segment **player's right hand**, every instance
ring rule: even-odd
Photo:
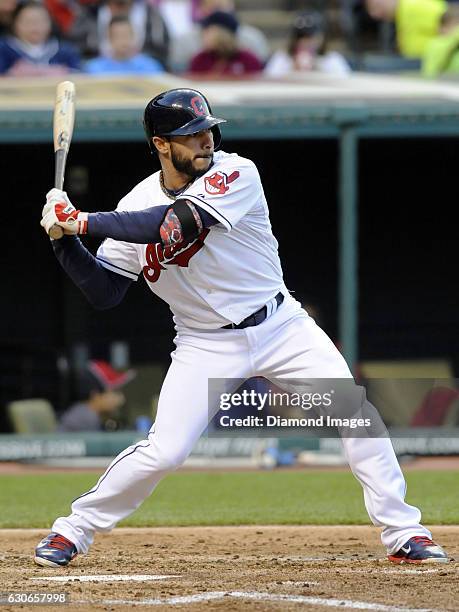
[[[69,235],[82,234],[87,232],[87,213],[83,213],[75,209],[68,197],[65,191],[54,188],[48,192],[46,197],[47,201],[42,211],[42,219],[40,223],[48,235],[50,230],[54,225],[58,225],[63,228],[65,234]]]

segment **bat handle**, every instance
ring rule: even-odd
[[[65,167],[67,150],[63,149],[58,149],[55,154],[55,179],[54,184],[55,188],[62,190],[64,182],[64,173]],[[64,231],[60,225],[54,224],[50,229],[49,234],[50,238],[55,239],[60,239],[64,235]]]

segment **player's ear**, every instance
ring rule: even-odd
[[[162,154],[166,154],[169,152],[170,146],[169,141],[170,140],[165,137],[155,136],[150,140],[152,140],[153,146],[156,147],[157,151]]]

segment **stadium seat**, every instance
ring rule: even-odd
[[[360,365],[360,373],[367,390],[368,399],[376,406],[387,426],[403,427],[420,426],[450,426],[455,420],[454,414],[457,409],[457,402],[452,368],[449,362],[445,360],[414,360],[412,361],[386,361],[364,362]]]
[[[14,433],[22,434],[51,433],[56,431],[57,423],[54,411],[52,405],[46,399],[28,399],[26,400],[20,400],[9,403],[7,407],[9,417]]]
[[[150,416],[153,420],[156,414],[157,402],[165,374],[164,368],[161,364],[155,363],[133,365],[137,373],[136,378],[132,383],[128,385],[124,392],[127,400],[124,413],[129,426],[133,426],[137,417],[141,415]]]

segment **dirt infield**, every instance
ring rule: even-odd
[[[128,610],[135,606],[177,610],[235,611],[314,610],[352,608],[389,612],[423,610],[448,611],[459,610],[459,526],[434,528],[435,538],[444,545],[453,560],[450,564],[433,564],[420,568],[416,566],[395,566],[385,561],[377,528],[357,526],[322,527],[312,526],[254,526],[248,527],[217,527],[118,529],[111,534],[99,536],[88,555],[79,557],[67,568],[54,570],[37,567],[32,562],[32,550],[38,539],[46,533],[42,530],[1,530],[0,591],[20,593],[69,593],[71,601],[64,610]],[[33,609],[28,605],[5,605],[2,610]],[[51,612],[59,607],[46,605],[33,608]],[[59,578],[62,582],[50,581],[46,578]]]

